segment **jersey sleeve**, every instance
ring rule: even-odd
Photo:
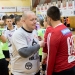
[[[29,46],[27,44],[27,42],[25,38],[22,33],[17,33],[17,32],[13,34],[12,39],[12,45],[15,46],[16,49],[18,50],[24,47],[25,47]]]
[[[54,68],[56,58],[57,52],[60,42],[60,36],[59,35],[55,35],[57,34],[55,33],[51,34],[48,34],[48,40],[47,38],[48,42],[48,58],[47,71],[47,75],[52,75]],[[59,37],[58,38],[58,36],[59,36]]]
[[[50,32],[52,28],[53,27],[48,27],[45,32],[44,37],[45,46],[43,47],[43,51],[44,53],[48,53],[47,44],[47,37],[49,32],[50,34]]]

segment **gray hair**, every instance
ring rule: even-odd
[[[32,14],[30,13],[35,14],[33,11],[24,11],[22,15],[23,20],[24,19],[27,18],[28,14]]]

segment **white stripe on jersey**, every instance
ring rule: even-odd
[[[47,62],[47,69],[48,67],[48,61],[49,57],[50,53],[49,55],[50,46],[50,42],[51,34],[50,32],[47,37],[47,45],[48,51]]]

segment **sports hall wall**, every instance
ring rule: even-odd
[[[75,28],[75,16],[69,16],[70,20],[70,26],[71,28]]]
[[[75,16],[68,16],[70,20],[70,26],[71,28],[75,28]],[[61,17],[63,24],[64,22],[63,21],[63,17]]]
[[[69,17],[70,21],[70,26],[71,28],[75,28],[75,0],[62,0],[62,3],[61,1],[57,1],[51,2],[47,4],[47,3],[39,5],[37,5],[36,10],[36,14],[38,18],[44,18],[47,14],[46,13],[48,8],[52,6],[57,6],[60,10],[61,14],[61,18],[65,17]]]
[[[28,7],[31,7],[31,0],[0,0],[0,7],[26,7],[24,6]],[[14,13],[18,14],[22,14],[22,12],[4,12],[8,15],[11,14],[16,14]]]

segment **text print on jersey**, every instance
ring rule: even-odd
[[[68,63],[70,63],[74,61],[75,61],[75,56],[74,43],[73,36],[67,38],[68,50]]]

